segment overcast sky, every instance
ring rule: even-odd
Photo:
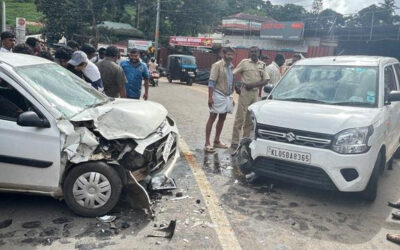
[[[362,9],[373,4],[379,5],[378,4],[384,1],[382,0],[323,0],[323,9],[330,8],[340,13],[344,14],[348,14],[357,12]],[[308,10],[310,10],[312,6],[313,0],[269,0],[274,4],[284,4],[291,3],[301,5]],[[400,0],[395,0],[397,7],[400,7]],[[399,15],[399,10],[397,12]]]

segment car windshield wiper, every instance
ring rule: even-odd
[[[329,104],[336,105],[351,106],[371,106],[374,104],[363,102],[358,102],[351,101],[347,102],[341,102],[331,103]]]
[[[305,98],[287,98],[285,99],[277,99],[279,100],[288,101],[303,102],[312,103],[316,103],[327,104],[326,102],[318,100]]]

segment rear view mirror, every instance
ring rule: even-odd
[[[400,91],[391,91],[388,97],[388,101],[391,102],[396,102],[400,101]]]
[[[27,111],[21,114],[20,114],[17,120],[17,124],[20,126],[29,127],[48,128],[50,128],[50,124],[48,120],[44,118],[40,118],[35,112],[31,111]]]
[[[265,93],[269,93],[273,90],[274,86],[270,84],[266,84],[268,85],[264,86],[264,89],[263,89]]]

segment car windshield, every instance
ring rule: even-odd
[[[67,118],[71,118],[85,109],[106,102],[109,98],[100,93],[74,74],[62,67],[56,64],[41,64],[39,65],[19,67],[16,70],[19,75],[57,110],[63,114]]]
[[[182,64],[185,65],[196,65],[195,58],[193,57],[182,57]]]
[[[378,72],[377,67],[332,66],[304,66],[301,65],[292,67],[276,87],[271,94],[270,99],[327,104],[336,105],[352,106],[373,107],[377,106],[378,86]]]

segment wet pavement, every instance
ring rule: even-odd
[[[208,204],[209,198],[202,196],[202,189],[208,184],[216,195],[218,206],[228,219],[235,238],[243,249],[392,249],[398,249],[397,245],[386,241],[386,233],[400,233],[400,223],[390,220],[390,214],[393,210],[386,205],[387,201],[397,201],[400,197],[400,163],[395,161],[394,170],[386,171],[380,179],[378,199],[373,203],[364,202],[355,194],[322,191],[274,181],[264,178],[246,178],[238,169],[237,162],[232,159],[228,150],[218,150],[216,154],[204,154],[204,128],[208,116],[207,99],[207,87],[198,85],[189,86],[161,81],[159,87],[150,89],[150,99],[162,103],[169,111],[171,116],[176,120],[182,137],[207,179],[207,183],[199,185],[199,181],[193,173],[193,168],[182,154],[172,175],[178,186],[177,190],[161,194],[152,194],[156,217],[152,219],[142,211],[131,209],[123,197],[111,214],[118,216],[114,224],[101,222],[94,218],[82,218],[71,213],[63,202],[49,197],[4,194],[0,194],[0,249],[125,249],[181,249],[185,248],[204,249],[222,249],[221,231],[222,225],[217,225],[213,207]],[[171,220],[176,220],[176,229],[173,239],[146,237],[150,234],[160,234],[159,229],[167,227]],[[229,114],[221,139],[229,145],[234,116]]]

